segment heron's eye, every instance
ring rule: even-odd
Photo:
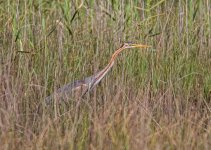
[[[129,46],[129,43],[124,43],[125,48],[126,47]]]
[[[127,47],[131,46],[132,42],[128,42],[124,43],[124,46]]]

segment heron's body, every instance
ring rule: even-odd
[[[46,105],[51,103],[53,98],[59,101],[59,102],[64,101],[66,101],[70,99],[77,99],[82,96],[85,95],[90,89],[91,91],[94,86],[94,85],[98,84],[102,78],[103,78],[107,72],[105,72],[105,71],[106,68],[102,70],[94,75],[93,75],[82,80],[78,80],[71,83],[69,83],[63,86],[57,90],[51,95],[45,98]],[[95,80],[98,82],[93,82],[96,78],[97,77],[101,79],[99,80]],[[88,83],[93,83],[93,85],[92,85]],[[102,76],[103,74],[104,76]]]
[[[45,99],[46,104],[50,104],[52,101],[53,98],[59,102],[63,101],[67,101],[70,99],[77,99],[81,97],[91,90],[102,80],[112,67],[113,67],[115,58],[116,58],[121,51],[127,48],[144,47],[150,47],[146,45],[128,44],[127,43],[114,52],[110,61],[106,67],[102,70],[95,74],[82,80],[74,81],[73,83],[69,83],[60,88],[54,92],[54,93],[47,97]]]
[[[45,100],[46,104],[50,104],[51,103],[53,98],[57,100],[59,101],[57,102],[66,101],[71,98],[74,98],[81,97],[79,96],[85,94],[88,89],[87,80],[88,80],[92,79],[89,77],[83,80],[74,81],[73,83],[69,83],[65,85],[57,90],[51,95],[47,97],[46,98]]]

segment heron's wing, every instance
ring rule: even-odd
[[[89,87],[89,83],[92,81],[93,77],[91,76],[92,77],[88,77],[83,80],[74,81],[73,83],[69,83],[65,85],[57,90],[51,95],[45,98],[45,100],[46,104],[50,104],[51,103],[53,98],[58,99],[60,101],[66,101],[70,99],[76,99],[81,97],[82,96],[88,91]]]

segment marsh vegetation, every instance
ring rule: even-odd
[[[52,1],[46,0],[25,0],[19,1],[8,0],[0,2],[0,142],[0,149],[138,149],[211,149],[211,2],[207,0],[166,1],[138,0],[103,1],[85,0],[56,0]],[[44,98],[64,84],[89,76],[103,68],[108,62],[113,52],[124,43],[129,41],[149,45],[153,48],[129,50],[123,52],[116,62],[112,70],[85,100],[77,108],[74,101],[64,105],[55,105],[49,108],[43,105]],[[39,104],[42,104],[42,111],[37,110]]]

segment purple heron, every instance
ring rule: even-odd
[[[151,46],[149,46],[140,44],[124,43],[121,47],[114,52],[107,66],[102,70],[93,75],[82,80],[74,81],[73,83],[69,83],[60,88],[51,95],[45,98],[46,105],[51,103],[53,98],[54,98],[60,102],[62,101],[66,101],[69,99],[74,97],[77,98],[84,96],[85,94],[93,89],[105,76],[110,70],[113,67],[114,63],[115,60],[120,53],[121,52],[125,49],[134,48],[146,48]]]

